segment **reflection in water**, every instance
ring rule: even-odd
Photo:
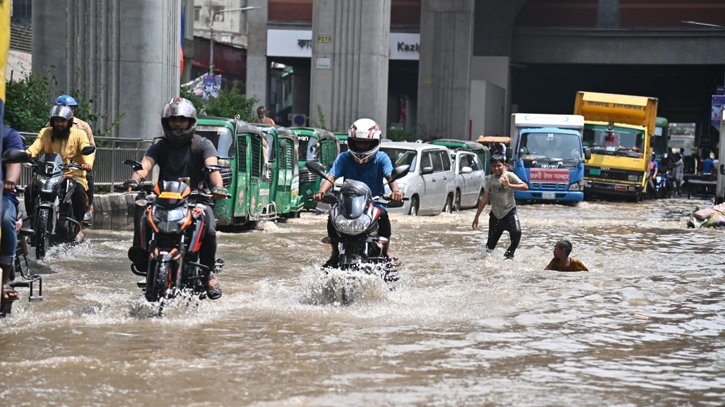
[[[523,236],[515,262],[502,260],[508,242],[506,233],[493,255],[482,257],[486,224],[479,232],[469,229],[475,211],[416,218],[393,215],[393,252],[406,262],[394,290],[375,280],[359,279],[355,299],[348,305],[341,304],[338,291],[322,292],[335,275],[325,276],[318,268],[329,255],[329,247],[318,242],[325,232],[325,217],[308,214],[285,223],[265,223],[255,230],[237,234],[219,233],[219,253],[227,262],[220,279],[225,295],[220,301],[181,301],[166,308],[163,318],[144,300],[125,255],[132,238],[130,230],[89,230],[86,244],[54,249],[41,265],[53,271],[44,278],[45,301],[38,303],[17,302],[11,317],[1,321],[3,397],[11,405],[158,405],[160,398],[168,405],[336,406],[484,406],[721,405],[725,392],[723,369],[725,313],[725,276],[720,249],[722,230],[688,230],[684,223],[696,204],[707,206],[705,202],[672,199],[639,203],[584,202],[577,206],[519,205]],[[582,259],[592,272],[572,273],[542,271],[551,258],[554,242],[565,237],[575,245],[571,256]]]

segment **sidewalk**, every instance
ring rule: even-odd
[[[93,212],[93,222],[91,228],[98,229],[113,229],[122,228],[132,222],[134,211],[136,193],[130,193],[98,193],[94,195]],[[19,200],[23,212],[27,217],[27,212],[25,209],[24,201],[20,195]]]

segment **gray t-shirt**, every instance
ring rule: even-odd
[[[515,206],[514,190],[512,188],[504,186],[501,179],[492,174],[487,176],[485,180],[484,188],[486,192],[489,192],[489,200],[491,204],[493,214],[496,218],[501,219],[507,215]],[[506,171],[503,176],[507,176],[510,184],[518,184],[523,182],[514,173]]]

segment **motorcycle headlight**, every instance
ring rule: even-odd
[[[656,178],[656,182],[659,183],[661,182],[662,177],[659,175],[657,175]]]
[[[42,186],[41,191],[47,193],[53,192],[54,189],[61,179],[61,177],[57,177],[53,178],[47,178],[42,184]]]
[[[356,235],[361,234],[367,230],[370,226],[371,222],[371,218],[368,215],[364,214],[359,217],[355,219],[348,219],[341,215],[336,216],[333,223],[336,230],[343,234],[350,235]]]

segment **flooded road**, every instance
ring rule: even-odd
[[[282,224],[264,223],[258,230],[236,234],[220,234],[219,255],[226,260],[225,271],[218,276],[225,293],[219,301],[181,301],[169,307],[161,319],[144,300],[125,255],[133,234],[128,230],[89,230],[87,242],[75,248],[54,248],[47,260],[34,266],[43,273],[45,301],[28,304],[24,290],[10,317],[0,321],[0,393],[2,405],[87,406],[169,405],[192,406],[721,406],[725,397],[725,258],[722,254],[723,230],[686,228],[686,220],[695,207],[711,206],[707,201],[675,199],[639,203],[584,202],[575,207],[559,205],[522,205],[518,209],[524,235],[514,261],[503,261],[503,253],[509,242],[505,233],[492,257],[481,256],[488,216],[482,216],[482,229],[470,230],[475,210],[417,218],[393,215],[393,252],[406,262],[393,291],[376,279],[364,280],[362,294],[349,306],[332,303],[319,296],[326,279],[317,269],[329,256],[329,247],[318,242],[325,230],[325,217],[307,214]],[[569,239],[574,245],[572,256],[585,262],[591,272],[569,273],[543,271],[558,239]]]

